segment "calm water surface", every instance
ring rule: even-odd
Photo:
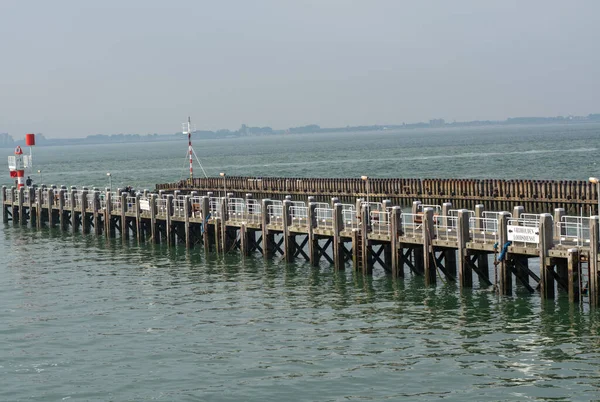
[[[307,400],[332,401],[363,400],[598,400],[600,396],[600,316],[586,307],[570,306],[563,296],[553,302],[541,302],[538,296],[518,291],[515,297],[501,298],[483,288],[460,292],[453,284],[427,288],[418,276],[394,281],[378,270],[369,279],[348,270],[337,274],[327,263],[315,269],[302,262],[287,264],[277,258],[265,262],[259,254],[243,259],[236,253],[225,256],[205,255],[202,250],[137,244],[45,229],[40,231],[0,224],[0,401],[110,400],[219,401]],[[208,174],[308,176],[439,177],[514,177],[583,179],[600,173],[596,156],[600,125],[579,125],[418,131],[323,136],[303,135],[201,141],[195,146]],[[107,186],[106,172],[113,174],[113,185],[133,185],[140,188],[185,177],[186,140],[181,142],[36,148],[34,157],[46,183]]]

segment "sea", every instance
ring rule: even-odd
[[[288,264],[279,257],[266,260],[258,253],[243,259],[236,251],[225,255],[205,254],[201,248],[144,244],[46,228],[39,230],[9,224],[0,224],[0,401],[440,401],[600,400],[600,314],[586,305],[570,305],[564,294],[549,302],[518,288],[513,296],[501,297],[483,286],[460,290],[453,282],[428,287],[418,275],[395,279],[376,268],[371,277],[348,269],[337,273],[326,261],[316,268],[301,260]],[[193,145],[202,167],[195,161],[195,176],[220,175],[307,177],[357,177],[581,179],[600,175],[598,163],[600,124],[564,124],[556,125],[424,129],[324,134],[302,134],[198,140]],[[33,149],[34,166],[29,174],[36,184],[153,189],[156,183],[176,181],[188,177],[187,137],[171,141],[67,146],[38,146]],[[6,170],[0,184],[12,185]],[[8,157],[13,149],[1,150]]]

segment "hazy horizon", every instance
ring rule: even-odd
[[[105,1],[101,3],[84,3],[73,0],[50,2],[26,2],[6,0],[0,4],[0,27],[3,61],[0,65],[0,130],[16,138],[27,132],[43,133],[50,138],[84,137],[95,134],[136,133],[173,133],[181,130],[181,123],[190,115],[198,130],[238,129],[241,124],[279,128],[316,124],[325,127],[410,123],[442,117],[448,121],[495,120],[524,116],[588,115],[600,111],[600,81],[596,72],[600,59],[595,42],[600,35],[600,28],[596,23],[600,3],[590,0],[567,3],[552,1],[500,1],[410,2],[385,0],[353,4],[342,0],[283,2],[273,0],[213,2],[184,0],[167,3],[156,0]]]

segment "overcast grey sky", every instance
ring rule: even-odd
[[[17,137],[27,132],[41,132],[51,137],[78,137],[99,133],[171,133],[181,130],[181,124],[190,114],[198,129],[238,128],[242,123],[280,128],[314,123],[324,126],[383,124],[421,121],[439,117],[449,120],[502,119],[511,116],[586,114],[600,111],[600,1],[486,1],[474,0],[454,1],[246,0],[234,1],[162,0],[42,1],[0,0],[0,130]]]

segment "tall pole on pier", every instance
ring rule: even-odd
[[[188,146],[189,160],[190,178],[190,182],[193,178],[193,163],[192,156],[193,152],[191,138],[191,119],[192,118],[188,117],[187,128],[186,132],[183,133],[188,135]]]
[[[596,184],[597,195],[598,201],[598,206],[597,215],[600,215],[600,181],[598,178],[594,177],[590,177],[589,180],[592,183]]]

